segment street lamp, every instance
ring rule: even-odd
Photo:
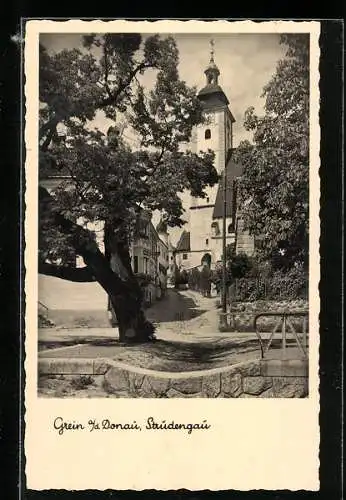
[[[227,165],[231,158],[232,154],[232,149],[226,149],[225,156],[225,164],[223,180],[223,215],[222,238],[222,246],[223,250],[222,257],[222,278],[221,297],[221,301],[222,311],[220,315],[219,328],[221,331],[227,329],[228,325],[227,320],[227,271],[226,248],[226,233],[227,211]],[[227,142],[225,139],[225,145]]]

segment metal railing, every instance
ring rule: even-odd
[[[275,334],[279,332],[279,328],[281,325],[282,345],[283,356],[285,357],[287,350],[287,334],[289,329],[298,347],[304,358],[308,358],[308,349],[307,351],[308,344],[307,340],[308,336],[308,311],[297,311],[295,312],[267,312],[259,313],[254,316],[254,328],[260,344],[261,352],[261,358],[263,359],[265,355],[268,351],[272,343]],[[265,346],[258,328],[258,319],[262,317],[277,317],[278,319],[271,333],[266,345]],[[294,327],[290,319],[291,318],[303,318],[302,325],[301,339],[299,338],[299,334]]]

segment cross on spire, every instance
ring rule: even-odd
[[[215,43],[213,39],[211,39],[210,42],[210,62],[214,62],[214,45]]]
[[[214,39],[210,39],[210,61],[204,73],[206,74],[207,80],[207,85],[215,84],[216,86],[218,83],[218,77],[220,73],[220,72],[214,61]]]

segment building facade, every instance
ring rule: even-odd
[[[154,301],[165,296],[167,285],[167,270],[169,265],[168,246],[168,236],[167,231],[163,228],[155,228],[150,217],[142,221],[140,229],[131,245],[130,251],[132,270],[143,283],[144,299],[147,306],[151,305]]]

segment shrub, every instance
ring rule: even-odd
[[[172,282],[177,289],[180,285],[187,285],[188,283],[188,274],[186,270],[183,270],[181,271],[177,268],[176,267],[174,274],[174,279],[172,276]]]
[[[197,269],[199,268],[193,268],[189,273],[188,279],[188,283],[189,287],[191,290],[200,291],[201,272]]]
[[[232,257],[228,264],[229,269],[232,279],[237,279],[245,277],[251,270],[253,266],[251,259],[245,253],[241,253]]]
[[[229,294],[231,301],[237,301],[241,302],[245,301],[268,300],[293,300],[299,298],[307,299],[308,289],[308,278],[306,273],[300,268],[293,268],[286,272],[282,271],[275,271],[270,277],[264,278],[259,277],[255,278],[250,277],[238,279],[229,287]]]
[[[79,390],[86,389],[88,386],[93,384],[94,380],[91,376],[86,376],[82,375],[78,377],[71,380],[71,385],[74,389]]]

